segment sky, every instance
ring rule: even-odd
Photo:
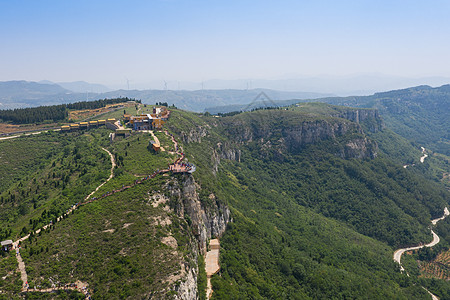
[[[153,81],[186,81],[197,82],[213,79],[275,79],[308,76],[344,76],[352,74],[381,74],[411,77],[438,76],[450,77],[450,1],[360,0],[356,1],[314,0],[281,1],[259,0],[219,1],[175,0],[119,1],[109,0],[45,1],[26,0],[20,1],[0,0],[0,81],[16,80],[65,82],[81,80],[115,86],[126,85],[126,79],[132,86]]]

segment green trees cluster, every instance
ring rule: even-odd
[[[131,101],[135,101],[141,104],[141,100],[138,100],[126,97],[119,97],[121,98],[106,99],[102,99],[91,101],[84,101],[67,104],[66,105],[67,108],[70,109],[80,110],[85,109],[94,109],[104,107],[107,105]]]
[[[85,109],[92,109],[104,107],[109,104],[119,103],[129,101],[136,101],[140,104],[141,100],[126,98],[103,99],[92,101],[83,101],[69,104],[65,104],[49,106],[44,106],[29,108],[23,108],[4,110],[0,110],[0,120],[4,122],[10,122],[14,124],[28,124],[41,123],[47,121],[56,122],[64,120],[68,117],[68,109],[74,109],[78,110]]]
[[[11,230],[3,231],[10,237],[15,237],[22,231],[24,235],[30,230],[39,228],[60,216],[72,205],[82,200],[86,193],[86,189],[92,189],[108,176],[110,166],[109,157],[102,151],[97,143],[102,142],[91,136],[87,136],[77,133],[62,135],[56,132],[49,133],[3,141],[0,145],[0,154],[2,158],[0,165],[0,177],[5,179],[0,187],[0,225],[5,228],[10,225]],[[96,135],[93,130],[90,135]],[[95,131],[101,131],[106,129],[98,129]],[[48,147],[49,143],[53,147]]]
[[[63,120],[68,116],[68,112],[65,105],[54,105],[52,106],[43,106],[31,108],[22,108],[6,110],[0,110],[0,119],[4,122],[11,122],[15,124],[26,124],[41,123],[48,120],[54,121],[58,121]]]

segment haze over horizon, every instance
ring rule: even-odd
[[[236,1],[218,2],[163,0],[147,1],[101,1],[69,2],[49,1],[0,2],[0,36],[4,42],[0,50],[0,81],[16,80],[66,82],[81,80],[105,85],[114,88],[131,89],[163,88],[166,80],[172,89],[181,88],[178,84],[211,82],[215,79],[242,87],[255,81],[307,78],[343,78],[358,74],[391,78],[416,78],[433,77],[444,78],[439,84],[450,78],[450,61],[447,56],[450,50],[448,14],[450,3],[443,1],[428,3],[421,1],[377,1],[311,1]],[[295,84],[290,90],[301,90]]]

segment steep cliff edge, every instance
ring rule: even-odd
[[[297,111],[275,110],[264,110],[255,112],[244,113],[229,117],[217,118],[180,112],[174,112],[168,125],[169,129],[181,143],[187,160],[197,165],[197,171],[192,174],[175,175],[166,186],[172,200],[170,205],[175,213],[186,220],[197,241],[194,251],[199,254],[205,254],[208,240],[215,237],[222,237],[231,219],[227,193],[221,189],[223,167],[230,162],[238,164],[249,164],[249,155],[256,155],[255,159],[272,160],[282,163],[307,150],[312,145],[319,145],[337,158],[374,159],[377,155],[378,145],[366,136],[361,122],[378,117],[374,111],[367,114],[353,113],[338,116],[307,114]],[[198,281],[197,273],[187,272],[185,287],[177,292],[185,295],[191,281]]]
[[[172,199],[175,199],[171,205],[177,215],[186,219],[190,225],[195,236],[198,242],[198,251],[202,254],[206,254],[206,246],[208,240],[215,237],[219,237],[224,233],[227,224],[231,218],[229,208],[223,202],[218,200],[214,194],[210,194],[208,203],[201,203],[199,195],[200,185],[196,183],[194,178],[190,173],[174,178],[168,186]]]
[[[343,118],[362,125],[369,131],[373,133],[381,131],[385,128],[385,124],[380,115],[378,110],[374,109],[354,109],[348,108],[346,109],[341,109],[341,112],[337,113],[331,116],[336,117]]]
[[[286,152],[293,153],[300,153],[307,145],[315,144],[325,141],[334,141],[334,147],[329,149],[342,158],[373,158],[377,156],[378,147],[376,143],[365,136],[363,128],[359,122],[367,122],[374,125],[370,128],[375,131],[382,129],[382,121],[377,116],[377,112],[373,110],[363,110],[364,114],[350,109],[348,113],[339,112],[339,117],[322,117],[301,114],[297,112],[278,110],[256,112],[252,114],[243,114],[221,121],[224,129],[224,134],[237,145],[247,145],[253,143],[259,144],[262,155],[272,152],[279,156]],[[235,160],[241,156],[239,151],[232,151],[229,143],[217,148],[216,158],[227,157]]]

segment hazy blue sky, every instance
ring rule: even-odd
[[[44,1],[20,1],[0,0],[0,80],[36,80],[69,81],[82,80],[113,85],[124,83],[126,77],[135,83],[159,80],[199,81],[216,78],[224,79],[245,78],[277,78],[298,75],[341,75],[359,73],[377,73],[406,76],[450,76],[450,1],[409,1],[389,0],[327,1],[313,0],[281,1],[256,0],[208,1],[155,0],[151,1]]]

